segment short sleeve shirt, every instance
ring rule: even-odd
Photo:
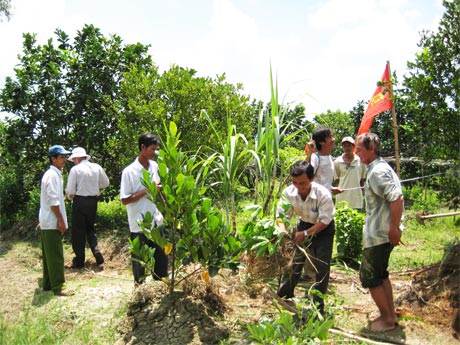
[[[337,158],[334,163],[334,179],[339,181],[338,187],[342,189],[359,188],[361,180],[364,180],[366,176],[366,168],[365,164],[362,164],[360,158],[355,154],[353,159],[348,165],[343,159],[343,155]],[[336,201],[337,205],[341,201],[347,201],[352,208],[363,209],[363,200],[362,189],[354,189],[352,190],[346,190],[342,193],[336,194]]]
[[[72,167],[68,176],[66,192],[69,196],[79,195],[80,196],[96,196],[100,195],[100,189],[105,188],[109,186],[109,180],[105,172],[101,166],[95,163],[93,163],[87,160],[82,160],[80,163]]]
[[[383,158],[379,157],[367,165],[367,177],[365,186],[366,208],[366,216],[363,234],[363,247],[367,248],[383,244],[389,242],[388,236],[390,225],[390,203],[399,199],[402,195],[402,190],[399,178],[387,162]]]
[[[63,183],[62,171],[52,165],[45,173],[42,178],[41,183],[40,201],[39,220],[40,228],[43,230],[57,230],[58,220],[51,208],[53,206],[58,206],[64,220],[66,227],[68,227],[67,219],[64,200]]]
[[[312,182],[309,195],[303,200],[295,186],[291,185],[284,189],[277,208],[277,218],[282,214],[290,218],[294,215],[297,215],[299,219],[305,222],[315,224],[319,222],[327,225],[332,221],[335,212],[334,205],[331,194],[325,187],[320,185],[316,182]]]
[[[334,171],[334,164],[331,156],[329,155],[325,156],[317,154],[313,154],[311,157],[311,164],[314,168],[315,176],[315,182],[325,187],[331,194]]]
[[[148,199],[146,195],[140,199],[126,205],[127,209],[130,232],[136,233],[143,232],[137,222],[139,220],[148,212],[151,213],[155,222],[156,226],[161,226],[163,223],[163,216],[154,203]],[[123,170],[121,179],[120,196],[121,199],[127,198],[135,193],[145,189],[141,182],[144,168],[139,162],[137,158],[137,159]],[[154,161],[149,161],[149,167],[148,172],[152,182],[160,183],[160,178],[158,172],[158,164]]]

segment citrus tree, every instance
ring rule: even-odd
[[[241,244],[229,227],[227,227],[219,210],[213,207],[211,199],[205,196],[206,191],[205,180],[211,165],[209,159],[200,160],[196,154],[190,157],[179,149],[180,135],[174,122],[170,122],[169,127],[165,125],[166,141],[162,146],[158,163],[162,187],[158,189],[155,182],[151,182],[148,173],[144,171],[143,183],[147,189],[149,197],[157,206],[164,217],[164,227],[163,231],[157,227],[152,228],[153,219],[150,213],[145,214],[140,224],[145,236],[160,246],[167,254],[172,256],[172,269],[170,281],[166,281],[170,287],[170,293],[174,292],[174,287],[187,277],[183,266],[194,263],[200,264],[198,269],[192,273],[202,273],[205,280],[216,275],[221,268],[237,269]],[[154,264],[153,249],[148,249],[139,245],[138,241],[132,241],[131,250],[141,257],[147,268],[153,271]]]

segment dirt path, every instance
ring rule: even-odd
[[[0,242],[0,312],[6,324],[13,324],[19,321],[24,322],[29,317],[39,317],[44,314],[52,320],[57,319],[58,327],[68,329],[77,328],[79,324],[91,325],[94,336],[107,332],[107,328],[116,328],[120,318],[124,315],[126,308],[126,302],[130,299],[134,286],[131,275],[125,264],[122,268],[109,262],[105,267],[98,267],[95,263],[86,264],[83,270],[65,270],[66,287],[76,291],[76,295],[69,297],[56,297],[50,292],[43,291],[40,287],[42,276],[40,250],[36,244],[32,245],[26,242],[7,243]],[[67,262],[71,259],[68,247],[65,255]],[[59,315],[50,315],[54,313]]]

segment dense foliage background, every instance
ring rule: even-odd
[[[86,25],[72,38],[61,30],[55,30],[55,36],[42,45],[38,45],[34,34],[25,33],[19,64],[0,91],[0,111],[10,114],[0,125],[0,166],[2,173],[0,178],[1,222],[2,227],[36,212],[39,181],[48,164],[46,154],[49,146],[58,143],[68,148],[83,146],[94,159],[106,169],[111,181],[111,189],[104,195],[108,199],[112,199],[118,194],[121,170],[137,155],[137,139],[140,133],[147,131],[155,132],[164,137],[163,121],[175,121],[181,136],[181,148],[189,152],[198,152],[205,157],[222,150],[221,138],[227,137],[229,117],[236,132],[255,147],[261,113],[280,112],[282,119],[279,133],[290,140],[279,141],[281,151],[294,147],[301,152],[315,127],[325,125],[331,126],[337,139],[356,133],[366,106],[362,100],[350,111],[330,111],[317,115],[312,121],[306,120],[304,105],[265,104],[242,93],[242,85],[234,85],[226,82],[225,73],[214,78],[196,77],[196,70],[173,66],[162,74],[147,51],[149,47],[140,43],[124,44],[122,38],[116,35],[107,37],[94,25]],[[444,1],[445,11],[437,32],[421,32],[420,50],[408,65],[410,72],[400,83],[394,74],[394,99],[399,129],[399,145],[402,158],[402,179],[440,171],[447,172],[444,176],[430,181],[431,186],[443,189],[446,200],[451,201],[460,194],[457,172],[460,158],[460,46],[460,3],[456,1]],[[385,113],[376,117],[371,131],[379,134],[383,142],[383,156],[392,156],[394,148],[393,131],[390,113]],[[247,161],[247,165],[241,164],[235,174],[248,189],[256,187],[254,174],[248,182],[246,173],[250,172],[254,162]],[[341,153],[340,145],[336,145],[334,156]]]

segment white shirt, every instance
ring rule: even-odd
[[[78,164],[73,166],[69,174],[67,184],[66,193],[71,200],[75,195],[82,196],[96,196],[100,195],[100,190],[109,186],[109,180],[105,172],[101,166],[95,163],[93,163],[87,160],[83,160]]]
[[[310,164],[314,167],[315,182],[316,182],[325,187],[331,192],[334,172],[334,164],[331,156],[329,155],[326,156],[317,154],[316,153],[311,156],[311,160]]]
[[[58,225],[58,221],[50,206],[59,206],[65,225],[68,227],[67,219],[64,200],[62,171],[55,167],[52,164],[42,177],[41,184],[39,220],[40,228],[43,230],[56,230]]]
[[[277,208],[277,217],[278,219],[280,214],[285,214],[289,219],[295,214],[304,222],[315,224],[319,222],[328,225],[333,219],[335,211],[331,193],[323,186],[315,182],[312,182],[310,192],[304,201],[302,199],[297,189],[293,184],[283,190],[282,195]],[[285,211],[286,205],[291,206],[287,212]]]
[[[147,194],[143,197],[136,201],[126,205],[127,209],[129,226],[131,232],[136,233],[143,232],[137,223],[137,220],[142,219],[142,215],[150,211],[157,226],[161,226],[163,223],[163,216],[154,203],[147,198]],[[141,182],[143,175],[142,171],[145,170],[136,157],[135,161],[125,168],[122,173],[120,191],[120,198],[124,199],[129,197],[135,193],[145,189]],[[149,161],[149,167],[148,171],[152,182],[160,183],[160,178],[158,172],[158,164],[154,161]],[[152,224],[153,227],[156,224]]]

